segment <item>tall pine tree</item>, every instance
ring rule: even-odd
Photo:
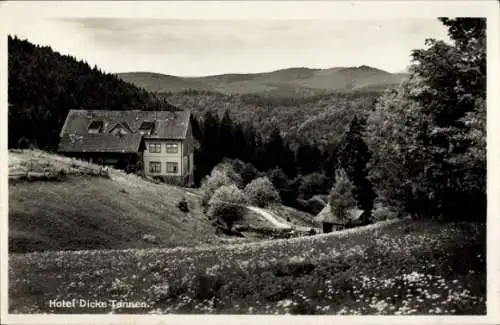
[[[368,224],[374,202],[375,194],[372,185],[368,178],[369,171],[367,166],[371,156],[368,147],[364,141],[362,136],[364,131],[364,121],[355,116],[350,124],[349,128],[340,144],[338,155],[338,166],[344,169],[354,185],[354,195],[361,209],[365,211],[365,218],[364,222]]]
[[[222,157],[227,158],[234,158],[236,155],[236,147],[234,143],[234,131],[233,122],[229,114],[229,110],[226,110],[222,118],[220,125],[220,145],[221,153]]]

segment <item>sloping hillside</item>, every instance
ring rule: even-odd
[[[271,93],[277,95],[308,94],[325,91],[339,91],[368,90],[385,88],[399,84],[404,77],[404,74],[392,74],[382,70],[366,66],[355,67],[320,69],[298,68],[284,69],[266,73],[246,74],[229,74],[201,77],[180,77],[155,73],[141,72],[118,73],[118,77],[148,90],[156,92],[177,92],[186,89],[214,91],[231,94]]]
[[[67,175],[63,181],[11,181],[9,185],[9,249],[16,252],[46,250],[127,248],[152,247],[190,246],[205,242],[217,242],[214,229],[208,219],[202,214],[197,199],[190,196],[182,188],[149,182],[133,175],[128,175],[118,170],[110,170],[110,178],[74,174],[82,173],[92,165],[72,159],[51,155],[38,151],[21,153],[9,152],[9,173],[14,174],[27,169],[40,172],[44,170],[65,169]],[[190,213],[184,213],[175,206],[184,196],[188,202]]]
[[[194,313],[273,314],[394,315],[422,314],[461,315],[485,315],[486,282],[485,253],[486,226],[470,223],[443,224],[428,222],[401,221],[390,223],[382,223],[336,233],[300,238],[231,245],[206,246],[191,248],[87,251],[75,252],[48,252],[11,255],[9,261],[9,312],[14,313],[120,313],[189,314]],[[56,298],[72,302],[72,298],[102,302],[96,309],[78,303],[72,308],[51,308],[46,301]],[[116,305],[119,301],[138,302],[132,306]]]
[[[9,251],[14,252],[57,250],[101,249],[190,246],[206,243],[217,243],[229,241],[253,241],[272,237],[275,226],[257,213],[248,210],[242,224],[248,228],[243,231],[245,237],[229,237],[222,235],[216,235],[216,229],[202,211],[198,191],[150,181],[112,168],[108,169],[82,161],[38,151],[27,150],[20,152],[10,150],[9,155]],[[288,219],[281,222],[287,222],[297,230],[314,228],[312,215],[287,207],[277,206],[275,215]],[[184,197],[188,201],[189,213],[183,212],[176,206]]]

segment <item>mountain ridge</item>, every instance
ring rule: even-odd
[[[186,77],[143,71],[115,73],[119,78],[150,91],[163,93],[178,92],[188,89],[213,91],[228,94],[240,94],[267,93],[287,95],[331,91],[369,90],[387,88],[398,84],[405,78],[406,74],[392,73],[376,68],[365,65],[348,67],[333,67],[324,69],[301,67],[293,67],[266,72],[252,73],[230,73],[196,77],[192,76]]]

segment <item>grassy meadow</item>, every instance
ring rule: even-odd
[[[429,314],[484,314],[486,289],[485,258],[485,226],[469,223],[453,223],[443,224],[402,220],[385,222],[357,229],[316,236],[241,244],[201,246],[190,248],[65,251],[52,251],[9,255],[9,312],[14,313],[181,313],[301,314],[398,315]],[[143,303],[141,308],[113,308],[109,304],[104,308],[49,308],[49,299],[74,299],[97,301],[123,300]]]
[[[59,156],[36,150],[26,150],[23,152],[9,151],[9,249],[12,253],[53,250],[151,248],[160,247],[195,246],[201,244],[254,241],[273,237],[273,225],[257,214],[248,209],[243,219],[238,221],[238,225],[250,228],[245,231],[245,237],[217,236],[211,222],[203,212],[199,200],[198,189],[188,189],[155,182],[111,168],[106,168],[80,160]],[[275,208],[287,216],[290,224],[297,227],[315,227],[309,214],[290,208],[280,206]],[[186,214],[176,206],[184,197],[190,210]],[[145,241],[145,236],[155,239]]]
[[[153,183],[131,174],[109,168],[101,177],[96,177],[97,173],[91,171],[101,168],[83,161],[49,154],[39,151],[28,151],[23,153],[9,152],[9,174],[21,175],[30,169],[36,173],[51,172],[58,175],[62,169],[62,177],[57,180],[38,179],[9,181],[9,251],[19,252],[51,250],[104,249],[191,246],[201,243],[218,242],[211,224],[202,212],[197,199],[178,187]],[[176,205],[182,198],[186,198],[190,211],[185,213],[178,209]],[[156,237],[154,241],[144,241],[144,235]]]

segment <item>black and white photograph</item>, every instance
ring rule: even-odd
[[[305,2],[63,1],[8,1],[0,4],[2,34],[2,171],[1,203],[2,277],[2,318],[22,323],[21,316],[66,317],[69,325],[81,315],[93,315],[104,321],[113,316],[157,316],[196,315],[191,321],[203,323],[203,315],[256,316],[259,323],[272,315],[291,316],[484,316],[475,319],[477,324],[498,314],[494,236],[497,236],[494,183],[495,138],[490,133],[493,110],[498,108],[498,2],[459,1],[456,7],[411,1],[342,1]]]

